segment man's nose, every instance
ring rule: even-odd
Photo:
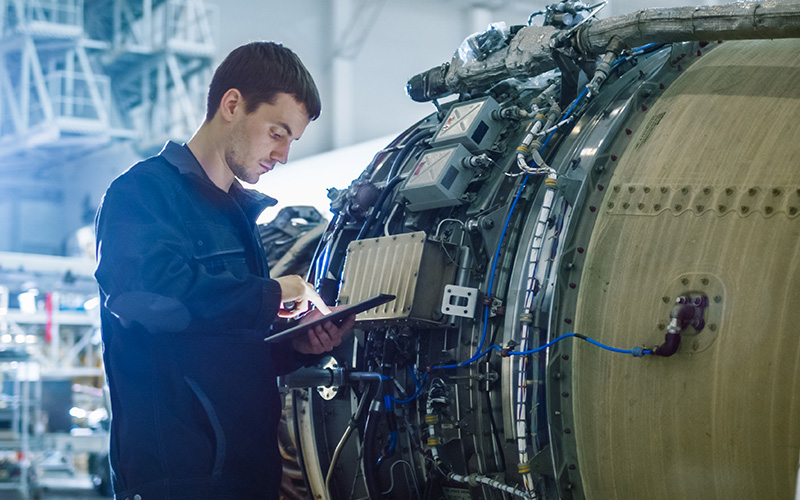
[[[284,164],[286,163],[288,159],[289,149],[289,145],[287,144],[285,145],[280,145],[275,148],[272,152],[271,159],[279,163]]]

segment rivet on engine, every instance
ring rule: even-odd
[[[608,201],[607,206],[609,209],[613,209],[614,208],[614,204],[613,202],[609,202]]]
[[[604,186],[602,185],[598,185],[597,188],[599,191],[603,191],[604,190]]]
[[[564,433],[567,434],[571,434],[571,430],[570,428],[566,428],[565,430],[564,428]]]
[[[575,289],[577,285],[575,284],[577,283],[569,283],[569,287],[572,289]]]
[[[625,131],[626,135],[631,135],[632,133],[633,132],[629,129],[626,129]]]
[[[589,208],[591,212],[595,212],[596,211],[596,207],[594,206],[590,206]]]
[[[722,297],[718,295],[713,298],[714,302],[719,304],[720,303],[722,302]]]
[[[659,86],[660,89],[663,90],[665,89],[665,85],[662,83],[660,83]]]
[[[795,215],[797,213],[798,209],[795,207],[789,207],[789,211],[788,209],[790,215]]]
[[[757,192],[757,189],[755,188],[751,188],[748,190],[748,194],[751,196],[755,196]]]
[[[643,112],[647,110],[648,109],[646,105],[642,105],[641,108],[641,109]]]
[[[705,286],[707,286],[709,284],[709,280],[706,278],[702,278],[701,280],[701,284]]]
[[[697,51],[697,55],[698,57],[702,56],[702,54],[701,50],[699,50]]]
[[[653,207],[654,210],[657,211],[661,209],[661,205],[659,204],[654,204]]]
[[[613,161],[617,161],[617,156],[613,155],[611,157],[612,162]]]
[[[564,392],[563,391],[562,396],[566,398],[569,397],[569,393],[568,392]]]
[[[747,206],[742,206],[741,205],[740,210],[743,214],[745,214],[749,211],[749,207]]]
[[[578,247],[577,249],[578,253],[582,254],[583,252],[584,254],[584,248],[582,247]]]
[[[567,318],[564,320],[566,324],[572,324],[572,320],[569,318]]]
[[[683,206],[679,204],[675,204],[674,207],[675,210],[678,211],[682,210]]]
[[[562,359],[566,361],[567,360],[569,360],[569,355],[562,355]]]

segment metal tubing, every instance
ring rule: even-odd
[[[691,41],[790,38],[800,37],[800,1],[768,1],[759,3],[739,3],[710,6],[646,9],[629,14],[596,21],[577,32],[578,47],[582,52],[598,55],[604,52],[614,36],[619,37],[629,48],[651,43],[667,43]]]

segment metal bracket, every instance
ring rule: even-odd
[[[472,288],[453,285],[447,285],[444,290],[441,311],[444,315],[449,315],[468,318],[474,318],[475,310],[479,292],[477,288]]]

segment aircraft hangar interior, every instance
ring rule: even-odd
[[[632,0],[262,0],[0,0],[0,499],[455,500],[800,500],[800,1]]]

